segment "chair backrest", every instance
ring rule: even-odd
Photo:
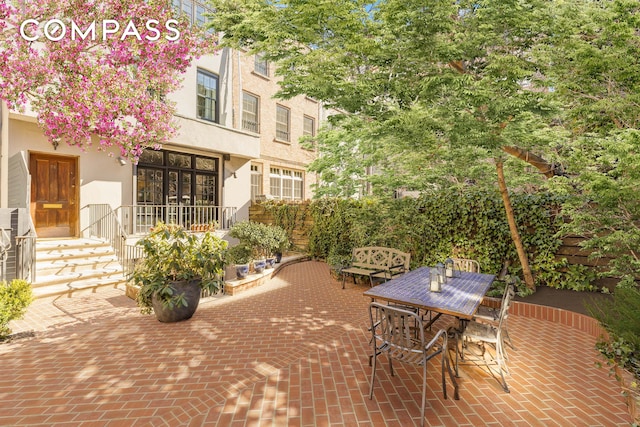
[[[414,345],[416,341],[414,327],[417,327],[418,335],[417,340],[424,343],[424,332],[421,326],[422,320],[416,313],[393,306],[372,302],[369,306],[369,315],[374,338],[380,343],[379,346],[384,346],[387,354],[395,359],[402,359],[407,362],[416,363],[424,357],[424,345],[420,346]]]
[[[509,309],[512,303],[515,296],[515,283],[509,282],[506,286],[504,292],[499,315],[498,320],[498,330],[501,331],[506,324]]]
[[[480,268],[479,264],[476,260],[468,259],[456,258],[452,258],[454,265],[454,269],[461,271],[470,272],[480,273]]]
[[[425,341],[425,337],[422,319],[417,313],[393,306],[372,302],[370,306],[370,318],[373,337],[378,342],[378,348],[383,348],[388,356],[406,363],[421,364],[425,362],[433,356],[427,354],[428,347]]]

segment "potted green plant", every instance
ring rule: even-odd
[[[172,322],[189,319],[194,313],[199,303],[201,291],[207,290],[214,294],[221,288],[227,251],[227,242],[208,231],[198,235],[190,233],[179,225],[159,223],[148,235],[136,243],[142,247],[144,256],[135,267],[132,279],[139,288],[137,298],[142,313],[155,313],[160,322]]]
[[[275,225],[271,226],[272,238],[273,245],[271,250],[275,258],[275,263],[280,263],[282,258],[283,252],[289,249],[290,243],[288,236],[285,230],[281,227]]]
[[[261,223],[249,221],[242,221],[235,224],[229,231],[230,236],[238,239],[240,244],[245,246],[251,248],[253,261],[254,271],[257,273],[262,273],[266,267],[266,258],[269,252],[270,239],[269,226]]]
[[[252,249],[243,244],[238,244],[228,249],[228,262],[235,265],[236,275],[237,279],[244,279],[248,275],[249,271],[250,264],[252,260]]]

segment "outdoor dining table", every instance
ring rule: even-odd
[[[430,291],[430,267],[420,267],[401,276],[367,290],[363,295],[376,300],[382,300],[437,313],[427,326],[433,323],[443,314],[454,316],[459,319],[463,328],[464,321],[469,320],[474,316],[484,296],[495,279],[495,275],[456,271],[456,277],[447,278],[447,282],[443,284],[440,292]]]

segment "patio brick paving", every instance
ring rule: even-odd
[[[371,370],[368,365],[367,300],[362,294],[366,287],[350,285],[343,291],[339,282],[331,279],[326,264],[312,261],[288,266],[268,283],[235,296],[214,297],[202,303],[192,320],[171,324],[158,323],[153,316],[141,316],[135,304],[118,289],[101,289],[95,293],[35,301],[24,320],[12,324],[14,332],[35,331],[35,336],[0,344],[0,363],[4,370],[0,380],[0,425],[87,426],[398,426],[419,425],[421,370],[395,363],[396,377],[390,377],[384,356],[376,377],[374,400],[368,400],[368,382]],[[461,366],[460,401],[442,399],[437,362],[430,365],[426,422],[433,426],[628,426],[631,422],[619,387],[606,368],[597,368],[598,354],[594,349],[595,338],[585,332],[552,322],[514,315],[510,317],[509,331],[519,351],[509,352],[511,373],[507,380],[512,393],[504,393],[496,380],[484,370],[470,366]]]

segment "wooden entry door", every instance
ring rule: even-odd
[[[30,153],[30,170],[32,186],[31,191],[31,212],[38,237],[77,237],[78,230],[77,158],[73,157],[36,153]]]

